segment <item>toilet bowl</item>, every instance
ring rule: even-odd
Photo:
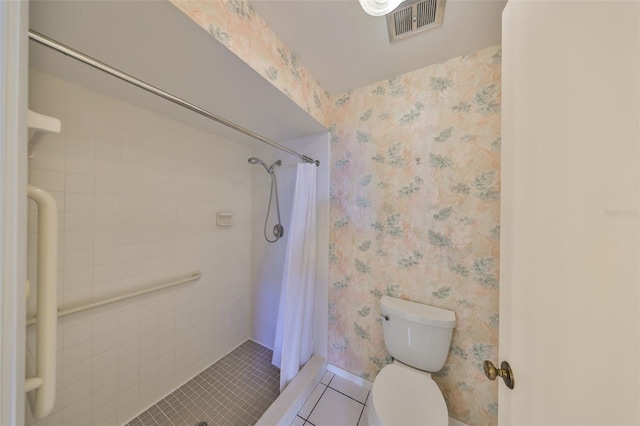
[[[431,425],[444,426],[448,424],[448,412],[444,398],[439,388],[429,375],[406,366],[402,366],[395,364],[391,364],[384,367],[376,377],[369,405],[367,407],[368,424],[377,426],[388,425]]]
[[[455,314],[451,311],[409,301],[383,296],[381,304],[384,340],[389,353],[395,358],[395,362],[384,367],[375,378],[367,410],[367,418],[370,425],[398,426],[403,425],[412,426],[423,425],[444,426],[448,425],[449,419],[446,403],[441,391],[430,375],[430,371],[439,371],[444,365],[448,352],[455,323]]]

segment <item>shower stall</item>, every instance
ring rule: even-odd
[[[58,310],[72,312],[58,319],[56,400],[51,414],[38,422],[26,409],[27,424],[125,424],[249,339],[271,350],[273,346],[297,162],[318,160],[316,303],[314,309],[314,353],[326,356],[328,253],[328,134],[322,126],[168,2],[85,2],[31,1],[28,27],[248,130],[242,132],[120,80],[32,41],[29,45],[29,109],[60,120],[62,132],[42,135],[28,162],[28,182],[50,193],[58,205]],[[37,282],[37,207],[29,204],[23,214],[27,231],[27,279]],[[33,328],[25,320],[27,346],[23,357],[29,361],[37,350]],[[276,240],[268,243],[263,236],[270,192],[271,216],[266,219]],[[28,298],[27,317],[37,316],[34,293]],[[247,164],[247,158],[260,158],[267,170]],[[277,141],[275,148],[261,140]]]

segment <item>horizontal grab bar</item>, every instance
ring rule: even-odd
[[[194,272],[187,278],[166,283],[134,292],[127,294],[83,305],[77,307],[59,310],[57,314],[58,318],[68,315],[91,309],[113,303],[126,299],[142,295],[175,286],[198,280],[201,276],[200,271]],[[38,317],[28,318],[27,325],[31,325],[36,323]]]

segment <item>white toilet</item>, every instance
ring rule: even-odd
[[[394,359],[393,363],[384,367],[375,378],[367,411],[369,425],[413,425],[428,425],[447,426],[449,420],[447,408],[443,395],[431,376],[430,372],[437,372],[444,366],[450,346],[453,330],[456,324],[455,313],[447,310],[387,296],[383,296],[380,302],[381,307],[384,339],[387,349]]]

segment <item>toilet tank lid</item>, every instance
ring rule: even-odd
[[[456,322],[455,313],[449,310],[401,299],[396,298],[384,295],[380,300],[381,308],[383,313],[419,323],[441,328],[455,328]]]

